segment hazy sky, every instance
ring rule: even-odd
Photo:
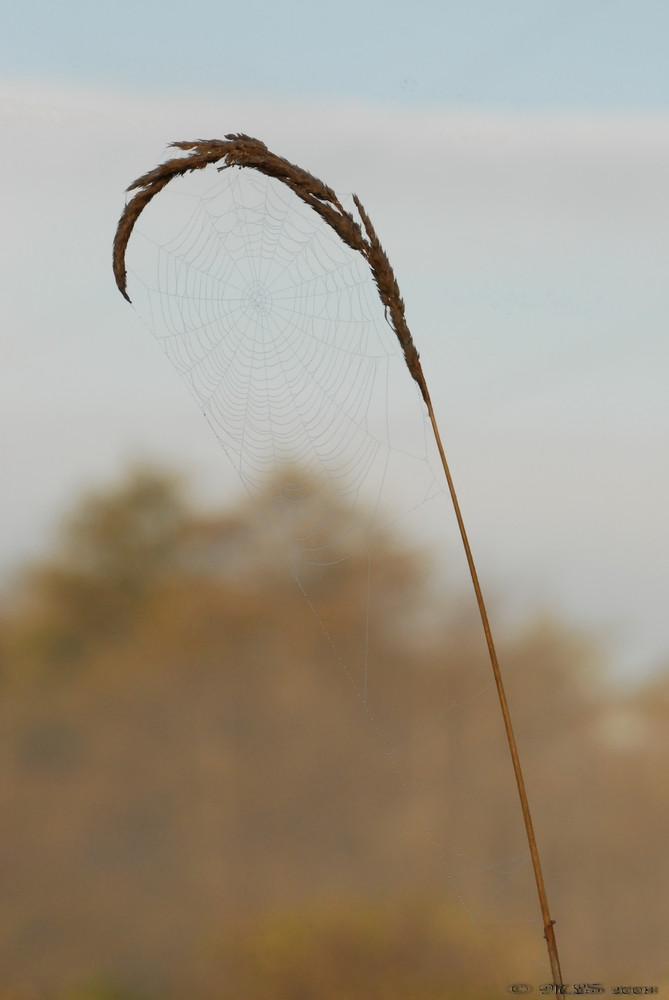
[[[669,33],[669,8],[663,0],[419,0],[409,3],[387,0],[383,5],[357,0],[341,0],[335,5],[299,0],[278,3],[256,0],[240,3],[218,3],[196,0],[186,3],[126,0],[104,5],[72,0],[65,6],[39,0],[22,6],[4,25],[0,50],[5,74],[11,79],[99,85],[128,92],[147,91],[159,96],[246,95],[319,100],[364,99],[396,104],[511,108],[666,109],[669,87],[666,68],[666,40]]]
[[[483,576],[494,592],[529,609],[548,607],[609,637],[613,665],[632,674],[657,667],[669,659],[669,538],[667,282],[669,141],[669,6],[660,0],[520,2],[279,4],[135,3],[109,5],[32,3],[14,11],[0,38],[0,118],[5,146],[2,260],[3,342],[1,451],[5,530],[0,536],[0,563],[4,570],[40,548],[54,519],[84,485],[109,481],[130,457],[148,455],[185,463],[210,498],[231,487],[218,446],[166,360],[112,284],[110,242],[129,181],[161,159],[168,141],[246,130],[344,192],[357,191],[366,203],[398,274],[410,321],[432,385]]]

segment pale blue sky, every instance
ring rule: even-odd
[[[190,397],[112,283],[109,248],[128,182],[163,158],[167,142],[244,130],[318,175],[340,192],[357,191],[367,206],[397,272],[414,335],[427,368],[484,579],[528,612],[541,605],[608,636],[612,666],[629,674],[655,669],[669,661],[669,521],[669,343],[669,60],[669,4],[662,0],[476,0],[430,3],[146,3],[72,3],[15,6],[0,35],[0,126],[9,155],[3,163],[3,240],[0,244],[0,294],[3,304],[0,459],[6,530],[0,536],[0,572],[41,549],[58,514],[90,483],[111,481],[134,455],[155,455],[190,469],[211,498],[227,499],[223,456]]]
[[[38,0],[14,7],[3,23],[0,58],[3,76],[50,82],[85,84],[152,93],[266,95],[324,100],[345,97],[414,104],[440,104],[512,108],[660,109],[669,107],[669,79],[666,50],[669,36],[669,5],[663,0],[397,0],[339,0],[334,5],[307,0],[226,2],[121,0],[108,4],[71,0],[66,5]]]

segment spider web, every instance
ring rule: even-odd
[[[443,490],[427,458],[426,430],[415,387],[412,408],[398,407],[392,401],[408,397],[403,356],[385,320],[367,265],[312,212],[280,184],[248,170],[233,171],[172,182],[170,222],[178,234],[163,239],[151,229],[164,194],[144,213],[138,238],[131,245],[144,259],[130,266],[139,284],[132,287],[132,299],[176,368],[183,375],[249,494],[273,492],[278,468],[294,470],[285,491],[293,520],[300,487],[295,478],[328,481],[336,501],[355,511],[363,500],[375,513],[389,480],[406,474],[406,461],[412,465],[413,490],[418,504]],[[306,515],[312,527],[306,531],[300,518],[287,530],[295,548],[307,559],[327,562],[331,555],[312,509]],[[337,558],[345,554],[337,539]]]
[[[410,729],[377,717],[371,686],[382,683],[373,673],[364,626],[374,594],[374,539],[388,528],[425,522],[434,507],[443,525],[448,501],[420,394],[406,368],[401,349],[387,322],[367,265],[360,255],[344,245],[323,221],[284,186],[249,169],[207,170],[173,181],[144,211],[128,250],[129,289],[133,304],[189,387],[249,495],[266,498],[273,513],[270,527],[285,549],[291,571],[358,698],[376,742],[411,798],[410,768],[439,750],[438,733],[448,726],[465,741],[482,703],[495,700],[485,657],[466,673],[459,671],[448,699]],[[488,858],[472,857],[454,814],[447,829],[435,829],[414,801],[414,815],[425,824],[430,845],[447,877],[446,885],[468,918],[486,938],[493,933],[485,921],[540,925],[522,829],[512,842],[493,846]],[[362,554],[368,567],[367,600],[357,651],[324,616],[311,589],[311,573]],[[454,769],[460,811],[475,814],[476,782]],[[508,809],[519,809],[509,781]],[[314,480],[329,484],[327,489],[313,490]],[[543,969],[543,951],[533,960]],[[341,518],[342,508],[356,516]]]

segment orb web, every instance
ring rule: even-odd
[[[276,493],[277,470],[285,470],[283,496],[289,505],[291,542],[312,558],[325,562],[344,553],[340,536],[335,547],[324,541],[322,517],[327,518],[327,503],[316,519],[313,504],[295,504],[308,482],[327,481],[338,506],[376,511],[389,479],[406,480],[409,461],[414,505],[443,490],[427,457],[426,431],[417,391],[407,378],[401,351],[387,323],[369,269],[360,255],[342,243],[323,221],[281,184],[249,170],[213,171],[175,181],[144,213],[128,252],[132,301],[192,391],[246,489],[252,494]]]

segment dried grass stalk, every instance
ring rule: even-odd
[[[403,351],[409,370],[419,385],[427,404],[427,389],[419,361],[419,357],[404,317],[404,306],[394,274],[368,217],[358,198],[353,197],[364,226],[366,238],[359,222],[342,207],[334,191],[313,175],[269,151],[263,142],[242,134],[228,134],[224,140],[202,140],[194,142],[174,142],[171,146],[189,152],[189,156],[170,159],[133,182],[127,190],[137,192],[127,204],[119,222],[114,241],[113,264],[117,287],[129,302],[126,285],[125,253],[134,225],[147,204],[174,178],[224,160],[220,170],[235,166],[252,168],[285,184],[303,201],[323,218],[347,245],[364,256],[372,271],[380,297]]]
[[[427,408],[448,486],[467,560],[492,667],[514,771],[539,899],[553,982],[562,986],[562,979],[553,922],[550,916],[545,885],[514,732],[490,624],[467,534],[420,360],[405,318],[405,308],[394,273],[365,209],[357,196],[352,197],[362,224],[343,208],[335,192],[312,174],[269,151],[262,141],[243,134],[230,133],[222,140],[200,140],[170,144],[189,155],[170,159],[135,180],[127,190],[136,192],[126,206],[119,221],[113,245],[113,269],[117,285],[122,295],[130,302],[126,286],[125,252],[136,221],[146,206],[173,178],[223,161],[218,170],[236,166],[252,168],[285,184],[335,231],[346,245],[361,253],[368,263],[389,322],[402,348],[408,369],[419,387]]]

